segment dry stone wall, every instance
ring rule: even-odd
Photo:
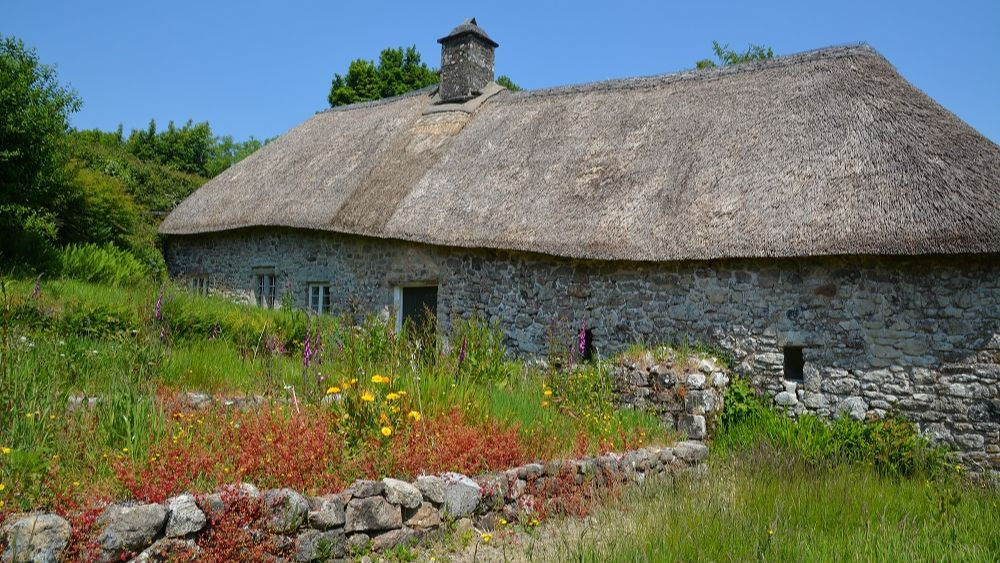
[[[206,495],[183,494],[161,503],[112,504],[106,507],[96,521],[98,532],[90,557],[100,562],[186,560],[198,559],[200,539],[214,530],[235,507],[257,503],[264,515],[260,528],[251,530],[252,534],[288,557],[284,559],[299,562],[342,560],[353,552],[369,549],[381,551],[412,543],[452,522],[491,532],[501,517],[511,522],[537,515],[542,506],[578,492],[599,490],[642,481],[651,476],[702,468],[709,449],[702,442],[688,441],[669,447],[650,447],[629,452],[530,464],[471,478],[461,474],[421,475],[411,482],[391,478],[356,481],[340,493],[313,497],[285,488],[262,491],[246,483]],[[70,545],[73,531],[68,521],[55,514],[13,515],[0,526],[1,561],[61,561]]]
[[[306,231],[250,229],[213,235],[170,238],[166,258],[173,276],[208,274],[215,288],[248,300],[253,295],[253,267],[274,267],[280,291],[287,291],[300,307],[305,301],[305,286],[313,280],[332,283],[337,312],[386,311],[393,306],[393,285],[432,282],[438,285],[438,315],[441,328],[447,333],[455,319],[475,315],[496,320],[506,333],[509,350],[521,356],[546,356],[554,335],[573,335],[586,323],[597,351],[607,357],[634,343],[706,342],[726,349],[735,360],[735,372],[749,377],[792,414],[812,412],[831,416],[843,411],[856,418],[881,416],[895,407],[928,434],[962,452],[970,466],[1000,470],[1000,255],[903,258],[841,257],[806,259],[730,260],[654,264],[580,261],[514,252],[456,249]],[[785,348],[800,348],[804,363],[800,379],[785,377]]]

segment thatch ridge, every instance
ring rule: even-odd
[[[740,65],[495,95],[470,114],[456,112],[426,113],[433,87],[403,96],[323,111],[200,188],[162,223],[162,234],[180,235],[265,225],[322,230],[448,246],[525,251],[588,259],[649,261],[842,255],[917,255],[1000,252],[1000,148],[911,85],[875,50],[864,44],[829,48]]]

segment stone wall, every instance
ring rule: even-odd
[[[261,517],[250,524],[249,533],[274,556],[301,562],[341,560],[355,551],[382,551],[413,542],[451,522],[492,532],[501,518],[514,522],[537,517],[545,503],[556,503],[570,495],[643,481],[650,476],[702,467],[709,450],[703,443],[688,441],[669,447],[651,447],[624,453],[529,464],[472,478],[456,473],[418,476],[412,483],[391,478],[355,481],[341,493],[310,497],[290,489],[259,490],[248,483],[205,495],[182,494],[160,503],[109,504],[96,520],[96,537],[89,546],[74,546],[83,551],[81,558],[105,562],[131,560],[136,561],[197,560],[201,549],[198,543],[216,529],[226,533],[235,533],[224,525],[227,514],[261,513]],[[74,533],[68,521],[56,514],[13,515],[0,525],[0,551],[3,561],[60,561],[70,546]]]
[[[306,231],[256,229],[205,236],[171,238],[166,251],[171,276],[209,273],[216,288],[225,287],[244,299],[253,290],[253,266],[274,266],[280,289],[291,292],[297,305],[304,304],[307,281],[332,281],[339,312],[386,311],[392,306],[392,285],[437,281],[439,327],[447,333],[456,318],[473,315],[496,320],[506,333],[509,350],[521,356],[547,355],[551,341],[567,347],[585,322],[597,351],[605,356],[619,352],[632,343],[678,343],[697,340],[729,350],[738,373],[748,376],[794,414],[809,411],[829,416],[844,411],[855,417],[880,416],[895,407],[934,437],[963,451],[968,464],[1000,470],[1000,256],[895,258],[847,257],[836,258],[710,261],[659,264],[580,261],[514,252],[456,249]],[[786,380],[782,352],[788,346],[802,347],[804,365],[801,381]]]

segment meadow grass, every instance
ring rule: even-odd
[[[61,498],[83,499],[86,495],[129,496],[140,486],[128,479],[154,479],[152,473],[176,471],[185,447],[192,456],[207,455],[231,429],[243,425],[259,429],[259,435],[231,437],[262,448],[284,432],[295,446],[292,429],[312,435],[311,449],[346,448],[344,457],[330,456],[329,468],[311,467],[311,483],[333,483],[352,475],[366,475],[382,465],[372,461],[380,448],[421,447],[420,437],[412,434],[421,419],[443,436],[452,430],[492,461],[475,460],[455,450],[461,467],[488,467],[510,457],[488,443],[498,439],[510,455],[543,457],[675,439],[652,414],[616,408],[606,378],[605,365],[580,365],[573,374],[541,370],[506,358],[500,328],[472,320],[459,322],[451,345],[427,328],[408,326],[399,334],[382,318],[370,317],[359,326],[335,317],[307,317],[302,311],[268,310],[192,294],[178,288],[143,285],[116,287],[65,280],[2,280],[0,349],[0,448],[11,453],[0,456],[0,499],[9,509],[47,506]],[[189,390],[224,396],[263,395],[266,402],[261,416],[219,412],[178,419],[178,403],[170,398]],[[224,478],[235,466],[205,458],[197,461],[212,475],[190,477],[200,487]],[[246,459],[241,467],[278,486],[278,476]],[[387,451],[385,468],[410,468]],[[449,468],[448,461],[428,450],[428,462]],[[297,452],[287,451],[284,472],[297,460]],[[90,396],[98,399],[91,409],[76,404]],[[171,457],[172,467],[161,467],[161,456]],[[162,483],[162,491],[176,484]]]
[[[995,561],[1000,551],[1000,497],[996,489],[957,479],[901,478],[882,476],[869,465],[843,463],[832,466],[817,466],[778,450],[762,448],[741,453],[713,454],[705,476],[683,475],[673,480],[652,481],[639,488],[629,490],[615,502],[596,511],[583,541],[567,541],[566,561],[746,561],[750,560],[805,561]]]

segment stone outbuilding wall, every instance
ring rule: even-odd
[[[843,411],[855,417],[879,416],[896,407],[928,434],[964,452],[966,463],[1000,470],[1000,255],[898,258],[852,257],[734,260],[663,263],[616,263],[572,260],[518,252],[448,248],[379,239],[287,229],[250,229],[207,235],[169,238],[165,254],[172,277],[207,275],[214,290],[252,302],[255,268],[268,267],[276,273],[279,292],[287,292],[297,306],[304,306],[308,282],[331,282],[336,312],[387,311],[393,307],[394,286],[436,283],[439,327],[447,334],[455,319],[472,315],[496,320],[506,333],[509,350],[521,356],[547,355],[553,335],[566,335],[566,347],[585,323],[597,352],[607,357],[632,344],[703,342],[724,348],[733,356],[736,372],[747,376],[793,413],[810,411],[829,416]]]

